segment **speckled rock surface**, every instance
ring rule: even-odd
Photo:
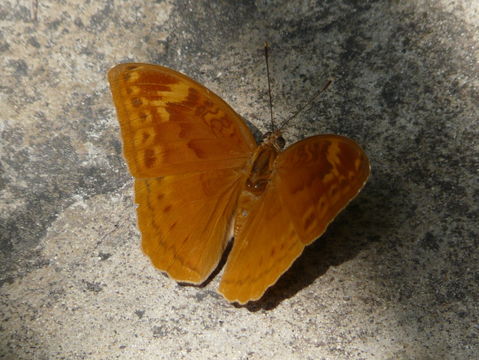
[[[0,7],[0,109],[0,359],[477,359],[479,355],[479,228],[479,78],[479,6],[477,1],[245,1],[100,1],[2,0]],[[316,133],[337,133],[351,137],[364,146],[372,161],[373,175],[361,195],[338,217],[323,237],[311,246],[262,301],[243,307],[232,306],[215,293],[218,278],[203,287],[180,286],[154,269],[140,250],[133,203],[132,180],[122,159],[119,130],[106,80],[107,69],[122,61],[154,62],[182,71],[213,89],[262,132],[267,130],[268,110],[262,43],[270,41],[275,113],[283,119],[330,77],[336,78],[332,88],[285,133],[289,143]]]

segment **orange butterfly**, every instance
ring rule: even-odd
[[[124,154],[131,172],[135,179],[135,197],[143,249],[156,267],[177,281],[198,284],[203,283],[217,266],[232,232],[235,237],[218,291],[228,300],[242,304],[260,298],[292,264],[305,247],[324,233],[328,225],[336,216],[360,191],[368,178],[370,169],[368,158],[360,147],[348,138],[336,135],[321,135],[310,137],[296,143],[282,151],[283,141],[278,130],[266,136],[259,146],[249,129],[240,116],[220,98],[209,90],[181,73],[156,65],[131,63],[119,65],[110,70],[108,75],[122,133]]]

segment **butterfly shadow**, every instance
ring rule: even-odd
[[[271,310],[275,308],[283,301],[292,297],[302,290],[310,285],[317,279],[326,273],[331,266],[338,266],[354,258],[374,243],[380,241],[380,237],[375,234],[379,231],[387,237],[388,229],[393,224],[394,214],[385,206],[381,196],[378,197],[376,186],[380,186],[380,182],[374,182],[367,185],[363,191],[330,225],[325,234],[304,249],[303,253],[281,277],[276,284],[269,288],[261,299],[242,306],[253,312],[261,310]]]
[[[356,246],[353,246],[354,240],[346,236],[336,236],[335,232],[335,228],[341,226],[340,221],[335,224],[330,226],[326,234],[311,245],[305,248],[302,254],[284,274],[280,278],[277,283],[268,289],[261,299],[249,303],[243,306],[253,313],[260,310],[273,310],[283,301],[294,296],[299,292],[313,283],[318,278],[325,274],[330,266],[336,266],[353,258],[362,250]],[[242,306],[234,304],[240,308]]]

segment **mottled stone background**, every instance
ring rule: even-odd
[[[1,0],[0,5],[0,281],[0,359],[475,359],[479,358],[479,254],[479,159],[478,112],[479,98],[479,1],[380,1],[251,1]],[[324,237],[312,245],[262,301],[241,308],[230,305],[215,293],[217,278],[203,288],[180,286],[157,272],[141,252],[132,197],[132,180],[122,159],[119,131],[106,79],[107,69],[120,62],[133,61],[159,63],[180,70],[211,88],[261,131],[267,130],[268,108],[262,44],[270,41],[275,113],[283,119],[311,96],[330,76],[336,81],[315,105],[292,125],[286,135],[289,142],[317,133],[345,134],[363,145],[372,162],[372,177],[360,196],[334,222]]]

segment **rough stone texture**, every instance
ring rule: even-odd
[[[479,1],[465,1],[195,1],[104,1],[2,0],[0,7],[0,60],[3,71],[0,86],[0,320],[0,359],[475,359],[479,358],[479,260],[478,249],[479,160],[478,111],[479,99]],[[105,76],[108,69],[121,61],[155,62],[185,72],[225,98],[242,115],[262,131],[267,130],[268,109],[262,42],[270,41],[275,110],[279,119],[286,117],[330,77],[336,78],[332,87],[288,129],[286,136],[290,143],[310,134],[331,132],[350,136],[364,146],[371,159],[373,175],[361,195],[336,219],[325,236],[311,246],[263,300],[245,307],[233,307],[216,294],[217,278],[204,287],[181,286],[158,273],[140,251],[130,177],[121,155],[118,127]]]

